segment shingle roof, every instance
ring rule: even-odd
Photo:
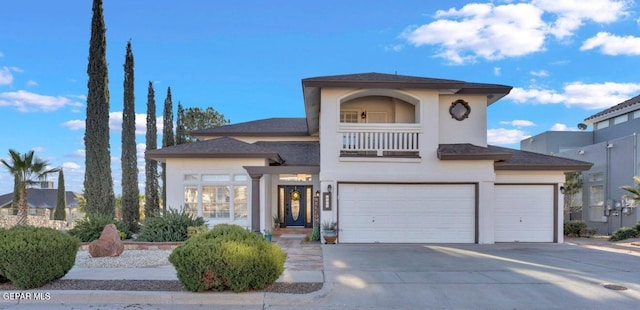
[[[630,107],[634,105],[639,105],[640,103],[640,95],[638,95],[614,106],[597,113],[585,119],[585,121],[587,121],[598,118],[617,111]]]
[[[482,147],[469,144],[441,144],[438,149],[438,157],[442,160],[495,160],[494,166],[496,170],[545,170],[568,171],[585,171],[590,169],[592,164],[587,162],[530,152],[495,146]]]
[[[227,125],[201,130],[193,131],[189,134],[192,136],[309,136],[308,132],[306,118],[271,118],[265,119]]]
[[[276,152],[267,149],[259,145],[244,142],[228,137],[193,142],[167,147],[160,149],[146,151],[145,157],[153,159],[180,158],[267,158],[275,162],[282,162],[282,160]]]
[[[256,142],[255,144],[278,153],[284,161],[283,165],[294,166],[320,166],[320,146],[319,142],[314,142],[308,141],[306,142]]]
[[[277,165],[300,166],[318,166],[320,163],[320,147],[318,142],[305,141],[269,142],[262,141],[251,144],[227,137],[200,141],[154,150],[150,150],[146,152],[146,157],[154,159],[179,158],[251,158],[262,157],[270,159],[272,163]]]
[[[27,202],[29,208],[40,208],[55,209],[57,202],[57,189],[50,189],[28,188],[27,191]],[[77,194],[71,191],[66,191],[66,200],[68,208],[74,208],[78,207]],[[6,194],[0,195],[0,208],[10,207],[13,199],[13,193],[8,193]]]
[[[512,87],[504,85],[481,83],[473,83],[457,80],[432,78],[370,72],[371,73],[362,73],[342,75],[326,76],[307,78],[302,80],[303,87],[363,87],[361,88],[389,87],[410,88],[445,89],[461,89],[468,93],[477,93],[481,89],[490,90],[493,92],[508,94]],[[472,88],[476,92],[469,92]]]

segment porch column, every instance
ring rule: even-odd
[[[260,203],[260,180],[263,174],[250,174],[251,180],[252,180],[251,185],[251,230],[257,233],[260,233],[260,212],[261,208]]]

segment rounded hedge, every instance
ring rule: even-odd
[[[80,243],[78,239],[65,233],[50,228],[23,226],[17,226],[7,230],[0,230],[0,274],[8,279],[17,287],[21,289],[30,289],[40,287],[47,283],[62,277],[72,268],[75,263],[76,256]]]
[[[237,292],[264,288],[276,281],[283,271],[286,255],[279,246],[264,239],[261,235],[247,230],[237,225],[219,224],[206,233],[197,234],[173,250],[168,259],[176,269],[178,278],[188,290],[196,292],[211,290],[217,291],[230,290]]]

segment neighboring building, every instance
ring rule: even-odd
[[[582,211],[578,214],[572,214],[571,218],[585,220],[590,227],[598,229],[599,233],[608,234],[624,226],[629,227],[635,225],[640,219],[640,215],[635,208],[628,208],[622,196],[627,193],[619,187],[626,185],[634,185],[633,177],[639,175],[640,161],[638,154],[640,150],[637,134],[640,130],[640,95],[597,113],[585,119],[586,124],[592,125],[593,131],[567,132],[548,131],[521,141],[521,149],[544,154],[554,154],[561,157],[587,161],[595,164],[590,170],[582,172],[583,189],[574,200],[578,206],[582,205]]]
[[[45,216],[48,209],[49,219],[53,219],[54,214],[57,202],[57,189],[49,188],[48,183],[44,184],[45,188],[28,188],[27,191],[28,215],[39,216]],[[77,219],[84,216],[78,210],[78,194],[71,191],[66,191],[66,199],[67,205],[65,210],[68,224]],[[9,193],[0,195],[0,215],[17,215],[17,210],[11,207],[13,199],[13,193]]]
[[[167,205],[174,208],[183,207],[206,218],[208,224],[233,223],[259,231],[271,228],[273,216],[283,219],[286,227],[310,227],[321,222],[338,222],[338,241],[349,243],[397,242],[414,243],[439,242],[445,243],[544,242],[562,242],[562,195],[558,192],[566,171],[588,170],[592,165],[585,162],[487,145],[487,107],[509,93],[511,86],[373,73],[310,78],[301,81],[306,118],[273,118],[229,125],[192,132],[200,141],[148,151],[145,157],[165,162],[167,166]]]

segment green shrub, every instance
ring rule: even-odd
[[[123,221],[117,220],[111,216],[99,214],[92,214],[76,222],[74,227],[68,233],[76,237],[83,242],[90,242],[98,239],[100,236],[105,226],[109,224],[115,224],[118,231],[125,234],[125,239],[131,238],[131,233],[126,225]]]
[[[580,220],[573,220],[564,223],[564,235],[566,236],[570,236],[577,237],[581,236],[581,231],[587,229],[587,225],[584,221]]]
[[[40,287],[47,283],[62,277],[73,267],[80,244],[78,239],[63,232],[48,228],[40,227],[18,226],[11,229],[0,231],[0,273],[20,289],[31,289]]]
[[[136,240],[154,242],[185,241],[188,237],[188,227],[193,226],[204,226],[204,219],[201,217],[194,216],[182,209],[182,210],[170,209],[164,212],[159,212],[153,217],[149,217],[145,219]]]
[[[283,271],[286,255],[279,246],[268,241],[259,234],[246,230],[237,225],[219,224],[208,232],[196,235],[174,249],[168,259],[176,269],[178,278],[188,290],[196,292],[211,290],[219,291],[226,290],[231,290],[235,292],[264,288],[276,281]]]
[[[187,227],[187,238],[191,238],[191,237],[201,233],[204,233],[208,231],[208,226],[206,225],[202,225],[200,226],[191,226]]]
[[[609,241],[618,241],[627,239],[632,238],[634,238],[638,237],[638,231],[634,228],[627,227],[623,227],[617,230],[610,236]]]

